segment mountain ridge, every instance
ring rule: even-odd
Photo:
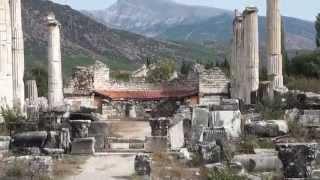
[[[83,11],[83,13],[93,18],[98,19],[99,22],[106,24],[115,28],[125,30],[146,36],[165,40],[184,41],[189,39],[192,42],[201,43],[204,41],[217,41],[222,40],[227,41],[231,41],[233,15],[232,11],[212,7],[185,5],[170,1],[171,3],[161,6],[162,2],[169,2],[166,0],[161,0],[151,1],[157,3],[157,8],[155,9],[151,6],[149,0],[138,0],[134,1],[130,0],[118,0],[117,2],[106,9],[93,11]],[[315,32],[314,25],[312,22],[296,18],[283,16],[287,37],[286,45],[287,49],[311,49],[315,48]],[[260,24],[259,22],[261,40],[263,45],[265,42],[265,16],[259,16]],[[178,9],[189,7],[181,13]],[[200,11],[208,16],[195,13]],[[134,14],[134,18],[130,18],[129,14]],[[121,1],[126,1],[126,3],[122,5]],[[171,14],[166,12],[175,12],[175,14]],[[175,17],[177,21],[170,21],[174,19]],[[168,21],[172,23],[165,23]],[[153,24],[147,22],[153,22]]]
[[[100,60],[113,67],[118,68],[133,68],[137,67],[144,62],[146,58],[158,59],[167,58],[173,58],[180,62],[184,60],[193,61],[197,54],[201,54],[204,59],[212,59],[213,52],[201,50],[196,50],[190,46],[174,42],[168,42],[160,40],[156,40],[122,30],[113,29],[93,20],[79,12],[66,5],[62,5],[46,0],[22,0],[22,6],[23,26],[25,37],[25,51],[27,62],[27,69],[36,64],[47,64],[47,41],[48,37],[46,17],[49,12],[54,12],[56,18],[62,25],[61,31],[62,39],[62,51],[64,59],[63,61],[65,69],[69,71],[76,65],[81,65],[92,64],[96,60]]]

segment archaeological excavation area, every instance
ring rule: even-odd
[[[267,0],[267,43],[266,47],[267,59],[267,79],[261,80],[259,70],[260,56],[258,26],[258,9],[254,7],[246,7],[242,13],[236,9],[232,26],[233,30],[232,50],[228,69],[216,66],[208,67],[199,63],[193,63],[187,75],[183,75],[175,69],[167,81],[149,82],[150,74],[158,69],[159,63],[146,64],[131,73],[128,81],[120,81],[113,78],[109,66],[99,61],[87,66],[76,66],[67,80],[63,76],[62,57],[63,43],[61,39],[64,28],[52,12],[48,12],[46,19],[48,43],[48,90],[46,98],[40,96],[38,82],[34,79],[24,79],[24,38],[21,15],[21,0],[0,0],[0,171],[0,180],[42,180],[46,179],[69,180],[199,180],[270,180],[293,179],[320,179],[320,94],[312,92],[303,92],[285,87],[283,75],[281,16],[279,8],[279,0]]]

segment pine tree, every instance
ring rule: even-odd
[[[317,33],[316,36],[316,43],[317,47],[320,47],[320,13],[319,13],[316,18],[315,27]]]

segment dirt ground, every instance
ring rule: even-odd
[[[118,137],[134,139],[143,139],[147,136],[151,136],[151,129],[149,123],[150,122],[142,121],[114,121],[112,122],[111,123],[110,121],[112,134]]]
[[[64,178],[61,178],[61,180],[126,180],[137,179],[133,176],[134,174],[134,160],[135,156],[134,154],[130,155],[112,154],[106,154],[104,155],[100,155],[85,157],[88,158],[82,165],[78,165],[77,172]],[[117,137],[135,139],[143,139],[147,136],[151,136],[151,129],[149,123],[144,121],[114,121],[110,122],[111,127],[112,135]]]
[[[86,162],[82,165],[80,167],[79,171],[80,173],[63,178],[60,180],[130,180],[132,176],[134,173],[134,155],[106,155],[102,156],[93,156],[88,158]]]

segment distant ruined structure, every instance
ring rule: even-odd
[[[267,0],[267,55],[267,62],[268,66],[267,68],[268,72],[268,76],[271,78],[272,86],[275,89],[279,88],[283,88],[282,59],[281,27],[281,16],[279,6],[279,0]]]
[[[12,38],[12,60],[13,64],[12,69],[13,87],[14,107],[21,111],[22,111],[24,107],[25,95],[24,83],[23,79],[24,75],[24,47],[23,32],[22,28],[21,11],[21,0],[10,0],[11,12],[11,16]]]
[[[51,12],[48,16],[48,28],[49,32],[48,51],[48,97],[49,107],[50,109],[58,107],[64,105],[63,87],[62,72],[61,55],[60,28],[61,24],[55,19],[55,15]]]

